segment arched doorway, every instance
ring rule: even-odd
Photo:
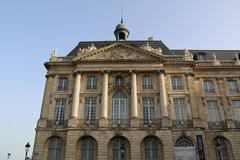
[[[109,160],[130,160],[130,145],[128,140],[124,137],[118,136],[119,137],[114,137],[109,143]]]
[[[195,160],[197,159],[196,154],[196,149],[194,143],[191,139],[192,138],[185,136],[181,136],[183,137],[179,137],[176,141],[175,146],[175,160]]]
[[[159,138],[154,136],[149,136],[145,137],[142,141],[141,146],[141,160],[162,160],[163,158],[163,150],[162,143],[161,143]]]
[[[127,96],[124,92],[120,91],[118,91],[114,93],[112,97],[112,119],[113,119],[112,123],[115,125],[119,124],[120,123],[122,125],[128,125],[128,103]]]
[[[79,143],[80,151],[79,150],[80,157],[79,155],[80,160],[97,160],[97,143],[95,139],[93,137],[89,136],[85,136],[81,138],[80,139]]]
[[[233,159],[232,157],[232,153],[230,143],[223,137],[217,137],[212,141],[214,141],[214,145],[216,154],[216,160],[229,160]]]

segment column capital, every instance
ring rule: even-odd
[[[195,75],[195,74],[191,72],[187,72],[184,74],[188,77],[191,77],[189,76],[194,77]]]
[[[160,74],[166,74],[165,70],[158,70],[156,71]]]
[[[46,74],[45,76],[46,78],[53,77],[56,75],[54,74]]]
[[[138,70],[129,70],[129,73],[133,74],[137,74]]]
[[[73,74],[74,78],[75,76],[80,74],[80,75],[84,72],[81,70],[77,71],[76,70]]]
[[[108,69],[106,70],[101,70],[101,71],[104,75],[105,73],[108,74],[110,73],[110,70]]]

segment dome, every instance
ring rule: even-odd
[[[123,20],[121,20],[121,23],[116,26],[114,33],[117,41],[122,40],[127,40],[129,33],[129,29],[128,31],[127,26],[124,22],[123,24]]]

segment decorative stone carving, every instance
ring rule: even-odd
[[[193,56],[191,52],[188,51],[190,50],[184,49],[184,60],[187,61],[192,61],[193,60]]]
[[[235,60],[235,65],[240,65],[239,54],[237,53],[235,53],[235,57],[236,61]]]
[[[57,61],[57,50],[53,50],[51,54],[50,62],[51,61]]]
[[[212,53],[213,59],[212,64],[215,65],[221,65],[220,62],[221,61],[218,61],[215,53]]]
[[[111,52],[102,53],[96,56],[97,59],[127,59],[133,55],[134,53],[121,49],[117,50],[114,50]],[[134,56],[135,58],[139,58],[139,56],[137,55]]]
[[[86,48],[79,48],[78,53],[78,55],[82,53],[85,53],[90,52],[98,49],[97,48],[94,44],[91,44],[91,46],[89,46]]]
[[[141,47],[139,47],[145,50],[159,54],[162,54],[162,50],[159,46],[159,48],[152,48],[148,42],[147,41],[146,45],[144,45]]]

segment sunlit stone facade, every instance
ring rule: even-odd
[[[47,69],[45,92],[44,93],[41,114],[37,125],[35,142],[33,154],[33,160],[135,160],[217,160],[240,160],[240,70],[239,51],[179,50],[170,50],[162,42],[150,39],[146,41],[123,41],[81,42],[65,57],[58,57],[54,51],[50,60],[44,64]]]

